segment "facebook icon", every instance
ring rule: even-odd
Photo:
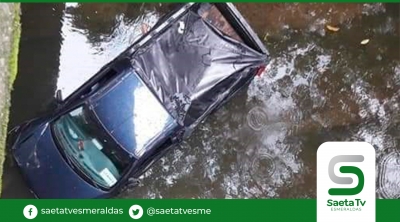
[[[27,205],[23,210],[23,214],[25,218],[29,219],[33,219],[37,216],[38,212],[37,208],[33,205]]]

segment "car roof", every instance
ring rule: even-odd
[[[144,154],[151,144],[157,141],[158,137],[166,136],[173,128],[177,127],[177,123],[158,100],[157,98],[141,80],[131,68],[124,71],[122,78],[112,82],[104,91],[100,93],[92,99],[91,104],[96,115],[105,128],[121,146],[129,152],[133,154],[138,158]]]

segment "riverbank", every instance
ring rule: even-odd
[[[0,193],[2,189],[2,181],[3,165],[5,157],[5,144],[7,133],[7,128],[9,115],[10,99],[10,93],[12,89],[12,86],[17,74],[18,60],[18,54],[20,35],[21,30],[20,27],[20,3],[1,3],[0,6],[0,28],[0,118],[1,122],[0,131]]]

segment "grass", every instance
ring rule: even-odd
[[[19,44],[21,32],[20,17],[20,3],[15,3],[14,8],[14,15],[13,28],[11,50],[8,62],[8,71],[9,75],[8,82],[8,87],[9,93],[12,90],[14,81],[15,81],[18,71],[18,62]],[[10,93],[8,95],[4,102],[3,113],[4,118],[1,121],[1,128],[0,133],[1,131],[0,140],[0,196],[2,189],[2,182],[3,166],[5,158],[6,150],[5,148],[6,144],[6,140],[8,123],[10,102],[9,101]]]
[[[12,37],[13,35],[12,49],[9,60],[8,64],[9,66],[9,71],[10,75],[9,80],[9,86],[12,91],[12,87],[17,75],[18,69],[18,61],[19,45],[21,32],[20,17],[20,3],[16,3],[14,9],[14,20],[13,25],[13,27],[14,25]]]

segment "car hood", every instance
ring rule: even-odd
[[[58,149],[53,139],[49,125],[50,124],[45,124],[38,127],[28,136],[15,147],[14,154],[15,159],[26,179],[30,188],[38,198],[57,198],[61,199],[68,198],[100,198],[105,195],[104,191],[99,190],[88,183],[75,172],[66,161]]]

